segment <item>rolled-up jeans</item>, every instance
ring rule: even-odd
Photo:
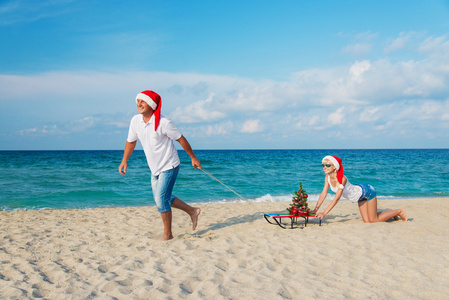
[[[171,210],[171,207],[176,197],[172,195],[172,191],[179,171],[179,165],[172,169],[162,172],[157,176],[151,175],[151,183],[153,194],[154,199],[156,203],[158,210],[161,213],[167,212]]]
[[[375,196],[376,198],[376,193],[375,188],[368,184],[358,184],[362,189],[362,194],[358,201],[359,202],[364,201],[368,201],[374,199]]]

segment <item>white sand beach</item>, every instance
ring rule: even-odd
[[[173,225],[174,240],[161,242],[162,222],[155,207],[141,207],[71,210],[15,211],[0,211],[0,299],[210,299],[324,299],[446,299],[449,292],[449,198],[379,200],[379,209],[406,208],[410,222],[393,221],[371,224],[363,223],[356,204],[341,200],[319,227],[316,219],[312,219],[307,227],[299,226],[293,229],[284,229],[266,222],[262,214],[266,212],[283,212],[289,203],[246,203],[199,205],[202,210],[197,231],[192,231],[189,217],[181,212],[174,210]]]

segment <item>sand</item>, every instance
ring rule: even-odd
[[[314,217],[306,228],[301,224],[292,229],[284,229],[267,223],[262,216],[264,212],[283,212],[289,203],[246,203],[198,205],[202,209],[197,230],[192,231],[189,217],[180,211],[174,210],[173,232],[175,237],[172,241],[160,241],[162,223],[155,207],[108,208],[102,209],[29,211],[0,212],[0,299],[279,299],[385,299],[390,298],[447,299],[449,292],[449,198],[432,199],[395,199],[379,201],[379,209],[406,208],[410,222],[393,221],[383,223],[363,224],[357,205],[341,200],[320,227]]]

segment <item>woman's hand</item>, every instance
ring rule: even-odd
[[[315,216],[320,219],[320,220],[324,218],[326,215],[322,213],[320,213]]]

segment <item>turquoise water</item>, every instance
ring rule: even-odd
[[[449,170],[446,164],[449,154],[449,149],[409,149],[405,150],[199,150],[195,151],[204,168],[243,197],[249,201],[289,201],[300,180],[309,194],[311,201],[316,201],[323,187],[324,177],[320,160],[326,155],[335,155],[342,158],[346,175],[352,183],[369,183],[375,187],[380,199],[414,197],[449,197]],[[154,206],[150,184],[150,174],[143,151],[135,151],[128,163],[128,172],[124,177],[117,172],[124,151],[0,151],[0,210],[29,209],[50,209],[143,206]],[[209,203],[242,201],[239,197],[203,172],[192,168],[186,152],[180,151],[181,169],[173,193],[188,203]]]

